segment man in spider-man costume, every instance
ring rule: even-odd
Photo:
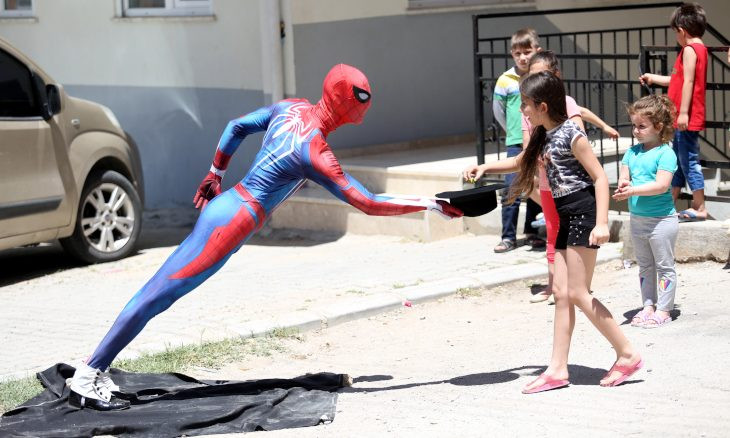
[[[217,148],[212,167],[195,194],[194,204],[203,210],[192,232],[168,259],[159,270],[126,305],[107,334],[87,362],[78,367],[71,383],[69,400],[72,406],[103,410],[127,409],[129,402],[112,395],[118,389],[105,371],[121,350],[133,340],[151,318],[167,309],[177,300],[195,288],[217,271],[265,222],[274,209],[294,193],[308,180],[318,183],[342,200],[370,215],[397,215],[426,210],[435,211],[447,217],[459,217],[463,212],[444,201],[418,197],[406,198],[373,195],[351,176],[344,172],[325,140],[329,133],[345,123],[361,123],[370,105],[371,92],[366,76],[354,67],[340,64],[332,68],[324,79],[322,99],[314,106],[304,99],[287,99],[231,121],[224,131]],[[246,176],[232,188],[221,194],[221,181],[232,155],[246,136],[257,131],[266,131],[262,146]]]

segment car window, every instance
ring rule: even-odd
[[[0,50],[0,117],[32,117],[41,115],[38,103],[33,90],[33,84],[30,70],[23,64],[6,52]]]

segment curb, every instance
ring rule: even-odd
[[[403,307],[405,301],[418,304],[434,301],[458,293],[461,288],[490,288],[518,281],[547,276],[548,272],[547,264],[544,260],[540,262],[533,262],[499,268],[466,277],[454,277],[441,280],[402,288],[394,292],[383,292],[363,297],[345,299],[325,309],[290,312],[279,317],[253,321],[237,326],[234,332],[245,338],[265,335],[276,329],[296,329],[302,332],[324,328],[362,318],[389,312]],[[611,247],[599,252],[595,265],[603,264],[622,258],[622,249],[618,247]]]

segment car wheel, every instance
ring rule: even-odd
[[[88,178],[81,195],[74,232],[70,237],[61,239],[61,243],[65,250],[75,257],[87,263],[94,263],[112,261],[125,257],[133,251],[141,229],[142,219],[142,208],[140,199],[133,185],[120,173],[109,170],[108,171],[94,172]]]

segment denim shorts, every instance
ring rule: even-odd
[[[593,185],[577,191],[554,199],[560,220],[560,224],[555,244],[555,250],[565,250],[569,246],[579,246],[591,248],[599,248],[599,246],[589,244],[590,233],[591,233],[596,224],[596,209],[595,190]]]

